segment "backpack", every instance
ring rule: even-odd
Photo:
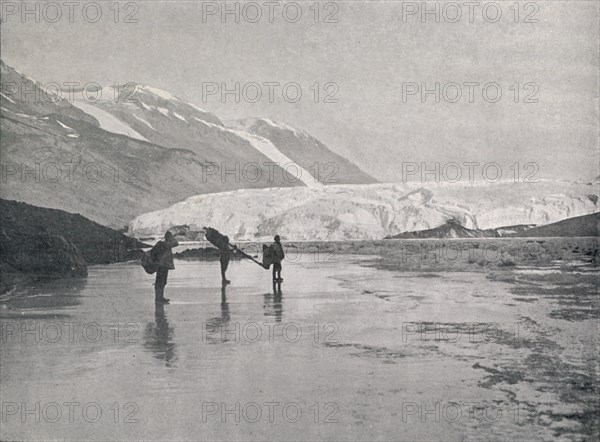
[[[279,243],[275,243],[270,246],[271,250],[271,254],[273,261],[279,263],[284,259],[285,255],[283,251],[283,247]]]
[[[262,261],[263,267],[267,268],[268,269],[273,262],[273,258],[272,249],[270,246],[263,244],[262,248],[263,253],[263,257]]]
[[[157,272],[158,268],[157,263],[154,259],[153,257],[152,250],[148,251],[143,252],[141,259],[141,264],[145,271],[149,274],[153,274]]]

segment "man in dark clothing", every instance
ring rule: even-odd
[[[230,284],[231,281],[226,278],[226,273],[231,258],[232,252],[236,250],[236,246],[233,246],[233,249],[230,249],[229,246],[224,244],[219,250],[220,254],[220,264],[221,268],[222,284],[225,285]],[[228,245],[229,241],[228,236],[225,236],[225,241]]]
[[[175,269],[173,259],[172,248],[178,246],[178,243],[171,233],[167,231],[164,238],[164,241],[160,241],[152,248],[151,253],[153,261],[157,263],[158,269],[156,273],[155,288],[155,303],[168,303],[170,299],[164,298],[164,287],[167,285],[168,271]]]
[[[273,251],[273,282],[282,282],[281,273],[282,268],[281,263],[285,256],[284,253],[283,248],[281,244],[279,235],[276,235],[274,238],[275,243],[271,247]]]

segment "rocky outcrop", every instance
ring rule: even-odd
[[[404,239],[427,238],[467,238],[490,237],[598,237],[600,229],[600,212],[593,214],[570,218],[554,223],[537,227],[533,225],[524,225],[510,226],[484,230],[476,229],[470,229],[463,227],[457,220],[450,220],[445,224],[436,228],[404,233],[384,238],[387,239]]]
[[[4,240],[11,244],[22,244],[32,237],[41,233],[52,236],[64,237],[68,242],[74,244],[87,264],[106,264],[139,258],[139,251],[145,244],[107,227],[102,226],[78,214],[69,213],[61,210],[38,207],[19,202],[0,199],[0,226],[2,230]]]
[[[600,211],[593,214],[570,218],[554,223],[543,226],[537,227],[511,235],[509,236],[534,237],[598,237],[600,232]]]
[[[53,209],[41,208],[18,202],[0,199],[0,258],[1,294],[9,291],[16,285],[32,278],[43,277],[87,277],[87,264],[111,263],[135,259],[141,254],[141,248],[144,244],[121,233],[93,222],[79,215]]]
[[[462,226],[458,221],[451,219],[441,226],[431,229],[410,232],[406,232],[396,235],[387,237],[384,239],[405,239],[428,238],[474,238],[495,237],[499,237],[500,235],[498,231],[494,229],[488,229],[484,230],[478,229],[468,229]]]
[[[42,233],[20,240],[12,240],[7,236],[3,236],[1,258],[2,262],[18,272],[39,277],[87,277],[87,265],[82,255],[77,247],[62,236],[50,235]]]

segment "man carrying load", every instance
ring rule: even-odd
[[[274,238],[275,243],[270,246],[271,250],[271,257],[273,264],[273,282],[278,282],[280,283],[284,280],[281,278],[281,273],[282,267],[281,263],[285,256],[280,240],[280,236],[276,235]]]

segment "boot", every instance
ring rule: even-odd
[[[169,301],[169,299],[164,298],[164,287],[159,287],[155,286],[155,303],[168,303]]]

